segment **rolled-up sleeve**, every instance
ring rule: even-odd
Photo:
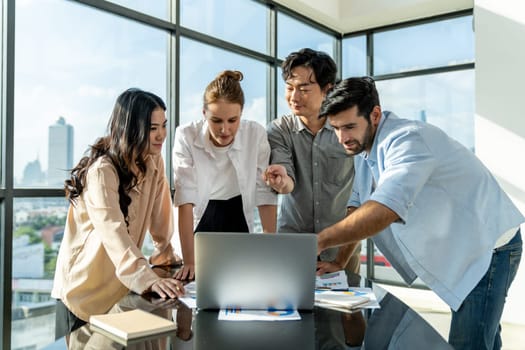
[[[283,122],[278,120],[271,123],[267,126],[267,135],[269,144],[271,148],[270,164],[278,164],[284,166],[287,172],[288,176],[290,176],[294,182],[296,181],[295,174],[295,170],[293,160],[293,153],[291,149],[292,141],[288,131],[284,130],[285,126],[278,122]]]
[[[359,207],[361,204],[359,193],[359,192],[355,185],[354,184],[354,188],[352,190],[351,196],[349,200],[348,199],[347,207]]]
[[[384,152],[382,162],[384,163],[382,172],[379,177],[379,181],[375,190],[370,199],[383,204],[395,212],[405,223],[410,208],[423,187],[427,183],[437,164],[436,158],[430,150],[421,135],[416,132],[407,132],[402,136],[393,138],[391,144],[384,148]]]

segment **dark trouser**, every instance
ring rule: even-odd
[[[61,300],[57,299],[56,308],[55,333],[55,339],[61,338],[67,335],[86,324],[86,322],[82,320],[75,315],[65,306]]]
[[[244,214],[242,202],[242,195],[237,196],[226,200],[210,200],[203,215],[198,224],[194,232],[249,232],[249,230]]]
[[[487,349],[491,350],[501,349],[502,344],[500,332],[501,332],[500,322],[508,290],[517,272],[522,253],[522,238],[519,230],[510,242],[494,250],[491,262],[486,273],[476,286],[470,293],[456,312],[452,311],[452,319],[449,337],[449,342],[455,349],[460,350],[472,349],[478,350]]]

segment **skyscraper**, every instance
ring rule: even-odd
[[[421,110],[420,113],[420,120],[424,122],[427,122],[427,119],[426,110]]]
[[[64,117],[59,117],[55,124],[49,126],[48,152],[48,185],[61,187],[67,177],[67,173],[73,167],[73,153],[74,129],[70,124],[66,124]]]

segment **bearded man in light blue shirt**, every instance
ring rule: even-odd
[[[508,289],[517,271],[523,249],[519,226],[525,219],[487,169],[473,153],[436,127],[422,122],[402,119],[389,112],[382,112],[376,87],[371,77],[343,79],[328,94],[321,107],[320,117],[327,117],[339,140],[349,154],[358,156],[354,157],[355,177],[352,196],[349,205],[355,209],[348,217],[318,233],[318,251],[331,247],[354,242],[371,237],[385,256],[409,285],[418,277],[451,307],[452,315],[449,342],[455,349],[501,349],[500,321]]]

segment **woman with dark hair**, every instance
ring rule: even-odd
[[[70,202],[63,238],[58,256],[52,296],[57,299],[56,337],[67,335],[87,322],[90,315],[108,312],[114,304],[131,291],[140,294],[151,291],[163,298],[173,298],[183,294],[182,283],[172,278],[160,278],[149,265],[170,265],[180,260],[175,254],[170,243],[173,231],[172,203],[161,152],[166,133],[165,103],[157,95],[137,89],[128,89],[118,97],[108,124],[108,135],[98,139],[84,158],[72,169],[70,179],[65,181],[66,196]],[[151,234],[155,249],[148,262],[141,250],[147,230]]]
[[[242,72],[226,70],[222,72],[208,84],[203,96],[203,119],[180,126],[176,130],[173,154],[175,185],[174,203],[178,211],[178,227],[184,263],[183,268],[176,272],[175,277],[181,279],[194,279],[194,232],[203,231],[254,232],[254,209],[257,207],[264,232],[275,232],[277,195],[263,182],[262,175],[268,165],[270,149],[265,130],[263,126],[254,121],[241,119],[244,102],[244,96],[240,83],[243,78]]]

